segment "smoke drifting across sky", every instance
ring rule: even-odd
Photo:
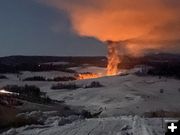
[[[68,13],[73,25],[74,30],[80,35],[85,36],[92,36],[97,38],[102,41],[111,40],[115,41],[119,41],[118,44],[122,50],[126,50],[126,52],[132,54],[137,55],[149,51],[175,52],[178,53],[180,52],[180,16],[179,12],[180,6],[180,0],[39,0],[42,2],[61,10],[64,10]]]

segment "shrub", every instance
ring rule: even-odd
[[[164,89],[160,89],[160,93],[163,94],[164,93]]]
[[[21,127],[22,126],[35,124],[38,125],[36,124],[41,124],[42,126],[43,123],[38,121],[37,119],[29,117],[16,117],[14,121],[10,124],[13,124],[10,126],[15,127]]]
[[[98,118],[99,116],[102,112],[103,111],[95,112],[97,113],[92,113],[86,110],[82,110],[81,115],[83,118]]]
[[[47,79],[47,81],[57,81],[55,82],[62,81],[72,81],[77,79],[73,77],[69,77],[63,76],[65,77],[56,77],[52,79]]]
[[[4,75],[0,75],[0,79],[9,79]]]
[[[161,78],[162,77],[174,77],[178,79],[180,79],[180,69],[179,71],[180,67],[180,63],[173,63],[175,64],[171,63],[161,63],[163,64],[159,64],[155,66],[153,66],[153,68],[148,71],[148,73],[149,75],[158,76]]]
[[[47,94],[42,92],[41,92],[39,88],[37,86],[31,85],[20,86],[14,85],[8,85],[2,88],[11,92],[14,92],[19,94],[18,98],[32,102],[45,103],[47,103],[51,102],[51,99],[45,95]]]
[[[13,117],[12,118],[7,120],[6,118],[6,120],[2,120],[0,124],[0,129],[11,128],[16,128],[21,127],[27,125],[31,125],[35,124],[38,125],[36,124],[41,125],[43,125],[43,122],[41,122],[34,118],[30,117],[22,117],[24,116],[20,117],[15,116]]]
[[[52,86],[51,89],[55,89],[53,90],[60,89],[68,89],[72,90],[76,89],[81,88],[81,86],[74,83],[62,84],[64,83],[59,83],[57,84]]]
[[[57,81],[55,82],[62,81],[72,81],[77,79],[73,77],[65,77],[67,76],[61,77],[56,77],[51,79],[47,79],[41,76],[36,76],[32,77],[29,77],[24,79],[23,81]]]
[[[100,82],[94,81],[92,82],[91,83],[91,84],[84,87],[87,88],[96,88],[103,87],[103,86]]]
[[[32,77],[29,77],[24,79],[23,81],[46,81],[46,79],[44,77],[40,76],[36,76]]]
[[[162,117],[167,117],[174,118],[172,117],[176,118],[180,117],[180,112],[176,111],[168,111],[158,110],[160,111],[147,112],[143,115],[146,115],[144,116],[150,118],[159,117],[157,118]]]
[[[180,93],[180,88],[178,90]]]
[[[36,97],[40,97],[41,93],[39,88],[33,85],[18,86],[16,85],[8,85],[4,87],[4,89],[9,91],[12,92],[19,93],[20,95],[27,96],[31,96],[29,97],[33,96]]]

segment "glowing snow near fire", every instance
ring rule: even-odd
[[[101,75],[94,73],[79,73],[76,78],[79,80],[88,79],[98,78],[102,76]]]
[[[108,76],[114,76],[119,74],[118,64],[120,63],[119,57],[117,52],[115,51],[117,50],[112,48],[111,51],[111,53],[109,53],[108,58],[108,64],[106,68],[106,70],[98,71],[100,70],[92,72],[79,73],[76,75],[76,79],[78,80],[91,79],[103,77]]]

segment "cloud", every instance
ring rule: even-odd
[[[64,10],[68,13],[73,25],[73,29],[81,36],[90,36],[95,37],[102,41],[108,40],[119,41],[123,41],[127,44],[123,46],[130,52],[134,54],[139,54],[147,50],[165,51],[173,52],[175,48],[175,50],[180,52],[180,13],[179,15],[180,1],[178,0],[135,0],[137,1],[129,0],[75,0],[39,0],[60,10]]]

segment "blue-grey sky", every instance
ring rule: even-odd
[[[68,56],[78,56],[106,55],[106,46],[102,43],[96,39],[91,37],[81,37],[76,33],[72,30],[72,25],[68,15],[64,11],[58,10],[49,6],[35,2],[35,0],[0,0],[0,45],[1,49],[0,50],[0,56],[19,55],[45,55]]]

